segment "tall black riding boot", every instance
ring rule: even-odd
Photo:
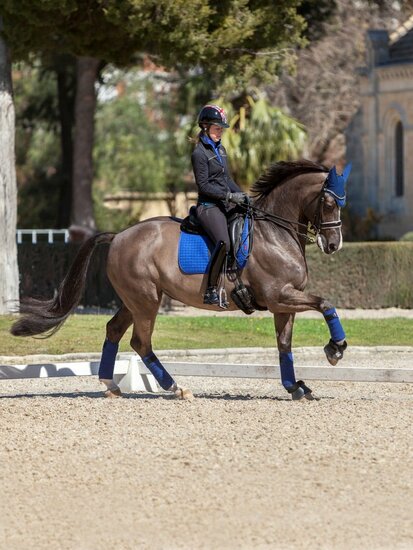
[[[208,272],[207,284],[207,288],[205,293],[203,303],[211,305],[220,305],[220,300],[217,289],[217,285],[226,255],[226,249],[224,241],[219,241],[216,246],[211,256]],[[221,304],[225,306],[226,308],[226,304]]]

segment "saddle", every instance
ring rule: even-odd
[[[252,227],[248,222],[245,212],[235,210],[228,219],[228,228],[231,245],[228,270],[233,271],[241,269],[246,265],[249,254],[252,248]],[[187,234],[204,236],[208,240],[207,234],[197,218],[196,206],[190,206],[189,214],[182,222],[180,227],[182,232]],[[244,226],[247,222],[247,227]]]
[[[250,291],[241,280],[241,272],[247,262],[249,254],[252,248],[252,224],[251,220],[244,211],[235,209],[228,221],[228,225],[231,247],[227,269],[228,278],[234,282],[234,288],[231,292],[231,296],[236,306],[247,314],[251,314],[257,309],[263,309],[256,304]],[[180,269],[186,273],[203,273],[207,271],[212,244],[196,215],[196,207],[192,206],[187,217],[181,223],[181,234],[178,257]]]

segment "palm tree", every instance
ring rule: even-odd
[[[268,101],[260,94],[256,100],[249,94],[244,104],[237,112],[232,105],[221,101],[228,115],[230,127],[224,134],[223,143],[228,152],[231,171],[235,181],[243,188],[248,188],[270,164],[276,161],[293,159],[302,155],[306,142],[306,134],[304,126],[278,108],[270,105]]]

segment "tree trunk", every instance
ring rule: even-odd
[[[15,149],[14,144],[15,122],[15,115],[12,91],[12,84],[10,52],[1,34],[2,26],[2,21],[0,16],[0,314],[5,314],[18,307],[19,291],[19,279],[17,259],[16,229],[17,217],[17,192],[15,166]]]
[[[56,55],[54,65],[57,78],[57,83],[61,144],[61,164],[59,168],[61,175],[61,186],[59,196],[59,205],[57,215],[57,228],[66,228],[70,225],[71,219],[72,195],[73,169],[73,132],[75,120],[74,109],[76,85],[75,70],[76,60],[73,56],[67,55]]]
[[[93,232],[96,228],[93,209],[92,191],[93,169],[94,117],[96,105],[95,83],[100,63],[98,59],[87,57],[78,57],[77,62],[77,87],[75,105],[75,125],[72,206],[72,223],[77,226],[81,226]]]

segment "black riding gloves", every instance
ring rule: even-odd
[[[227,203],[228,202],[229,202],[240,205],[245,203],[248,202],[248,196],[247,194],[242,192],[238,192],[234,193],[228,192],[226,196]]]

